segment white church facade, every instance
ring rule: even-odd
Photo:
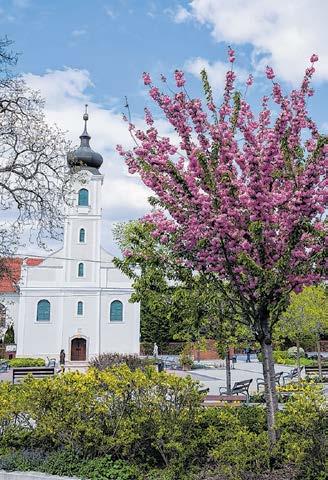
[[[26,259],[22,261],[16,261],[16,274],[19,278],[18,286],[12,288],[0,281],[1,321],[13,322],[17,347],[17,356],[26,357],[59,358],[60,351],[64,349],[67,361],[78,362],[87,361],[103,352],[139,353],[140,309],[139,304],[129,302],[132,291],[131,280],[113,265],[113,256],[102,248],[101,243],[102,211],[101,207],[103,176],[99,170],[103,161],[101,155],[93,151],[89,146],[90,137],[87,131],[88,114],[84,113],[85,127],[81,137],[81,146],[68,156],[68,163],[71,168],[79,171],[76,177],[72,201],[66,209],[64,224],[64,239],[62,249],[43,259]]]

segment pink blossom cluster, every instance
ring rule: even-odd
[[[175,79],[177,87],[183,87],[185,84],[185,80],[183,71],[177,70],[175,72]]]
[[[250,74],[246,82],[247,87],[248,86],[251,86],[253,83],[254,79],[252,74]]]
[[[127,151],[119,146],[118,150],[125,159],[131,173],[139,173],[145,185],[154,192],[163,207],[143,218],[154,225],[154,236],[164,243],[169,243],[178,258],[184,265],[197,271],[214,272],[220,279],[226,279],[251,302],[255,302],[265,294],[269,298],[274,299],[291,290],[327,277],[328,228],[325,216],[328,206],[328,138],[320,135],[315,123],[309,118],[306,99],[314,93],[310,85],[315,70],[313,64],[319,59],[314,53],[311,58],[311,66],[307,68],[300,88],[284,94],[280,83],[273,81],[271,97],[263,97],[259,113],[255,114],[246,99],[241,97],[238,107],[234,98],[236,74],[231,70],[227,72],[222,104],[218,109],[217,121],[208,117],[208,110],[217,111],[212,101],[203,106],[201,99],[191,98],[183,91],[169,95],[152,84],[148,73],[143,76],[145,84],[149,86],[149,94],[179,137],[179,146],[160,136],[149,111],[145,109],[147,130],[132,130],[139,146]],[[176,71],[174,75],[178,88],[185,85],[183,72]],[[270,100],[279,108],[278,116],[273,117],[270,107]],[[275,77],[273,68],[266,67],[266,77],[272,81]],[[235,52],[229,49],[229,59],[232,64],[235,59]],[[251,85],[254,79],[250,75],[247,85]]]
[[[235,59],[235,51],[230,47],[229,46],[228,53],[228,58],[230,63],[234,63]]]

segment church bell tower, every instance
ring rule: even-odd
[[[80,146],[67,155],[67,161],[73,180],[71,200],[66,209],[64,228],[64,256],[67,260],[65,264],[65,281],[75,286],[88,287],[99,284],[101,252],[101,219],[102,215],[101,204],[101,193],[103,182],[103,176],[99,170],[103,162],[102,156],[90,148],[90,136],[87,129],[87,123],[89,118],[87,104],[83,115],[84,129],[80,137]]]

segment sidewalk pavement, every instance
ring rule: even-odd
[[[198,380],[203,388],[209,388],[209,395],[218,395],[219,391],[219,387],[226,387],[226,372],[225,368],[215,368],[207,369],[201,368],[203,369],[196,369],[185,372],[176,370],[170,372],[182,376],[190,375],[194,380]],[[256,378],[263,378],[262,364],[256,360],[251,361],[253,362],[247,363],[244,361],[237,361],[234,368],[231,369],[232,386],[236,382],[245,380],[254,379],[250,386],[250,392],[256,392]],[[275,365],[275,370],[277,373],[282,371],[284,372],[288,372],[294,367],[279,365]]]
[[[0,375],[0,381],[3,381],[12,382],[12,369],[11,369],[6,372],[1,372]]]
[[[220,367],[218,368],[204,368],[187,371],[173,370],[166,370],[169,372],[184,377],[190,375],[194,380],[198,380],[203,388],[209,388],[209,395],[218,395],[219,391],[219,387],[226,387],[226,372],[224,367]],[[262,364],[256,360],[253,359],[249,364],[242,360],[238,360],[234,367],[231,370],[232,385],[238,381],[253,379],[253,381],[250,386],[250,392],[256,392],[256,378],[263,378],[262,368]],[[12,370],[0,373],[0,381],[12,382]],[[275,365],[275,372],[288,372],[294,367],[281,365]],[[325,393],[328,397],[328,386],[325,386]]]

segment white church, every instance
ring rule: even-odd
[[[71,169],[82,171],[76,177],[74,188],[74,198],[66,210],[64,224],[64,236],[62,248],[43,259],[12,259],[13,269],[18,281],[17,285],[7,279],[0,280],[0,328],[13,322],[17,347],[16,357],[24,357],[59,358],[60,351],[64,349],[67,361],[76,362],[85,362],[103,352],[139,353],[140,305],[128,302],[132,292],[131,280],[113,265],[113,257],[101,245],[102,211],[101,207],[103,176],[99,170],[103,162],[102,156],[92,150],[89,143],[91,138],[87,131],[88,113],[83,116],[85,124],[79,148],[68,155],[68,164]]]

